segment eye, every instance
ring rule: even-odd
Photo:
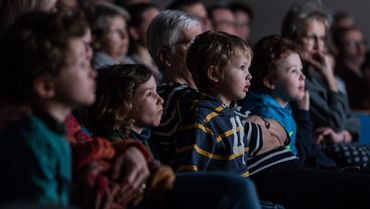
[[[242,70],[242,71],[246,69],[245,65],[241,65],[243,66],[240,66],[240,70]]]

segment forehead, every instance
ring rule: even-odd
[[[362,34],[359,30],[355,29],[353,30],[347,31],[344,35],[343,37],[346,39],[363,39],[363,35]]]
[[[114,16],[107,18],[107,23],[106,27],[126,27],[126,21],[122,16],[118,15],[117,15],[115,16]]]
[[[72,38],[68,41],[69,47],[69,49],[67,53],[68,55],[68,59],[71,60],[85,59],[86,58],[84,54],[85,52],[85,46],[82,37],[74,37],[76,38]]]
[[[187,28],[183,29],[183,31],[182,31],[180,39],[192,39],[194,38],[203,32],[203,30],[200,24],[195,24]]]
[[[315,34],[325,34],[326,32],[326,30],[324,22],[317,19],[310,19],[305,22],[304,32],[303,30],[303,32]]]
[[[282,68],[295,66],[299,67],[303,66],[302,65],[300,57],[298,53],[290,51],[291,52],[287,52],[285,56],[283,56],[275,62],[275,66],[279,69],[281,69],[278,67],[284,67]]]
[[[236,47],[230,58],[230,62],[229,63],[239,64],[241,63],[245,63],[250,64],[251,62],[251,50],[250,50],[246,47]]]
[[[147,90],[149,89],[153,90],[151,89],[156,89],[156,84],[155,80],[153,76],[151,76],[149,80],[139,85],[138,86],[136,90],[133,90],[139,94],[143,93]]]

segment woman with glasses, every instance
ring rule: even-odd
[[[314,127],[314,135],[313,144],[308,142],[305,146],[303,142],[297,141],[308,156],[312,154],[315,159],[314,166],[325,167],[330,167],[337,166],[342,167],[351,166],[366,167],[369,165],[370,151],[369,147],[354,144],[359,137],[360,128],[358,119],[352,113],[348,103],[348,99],[338,83],[334,71],[334,60],[327,50],[326,39],[329,26],[329,17],[323,9],[321,5],[313,2],[309,2],[303,5],[294,5],[285,16],[282,26],[282,36],[290,39],[299,44],[301,51],[301,56],[304,66],[304,71],[306,78],[306,87],[310,94],[310,114]]]

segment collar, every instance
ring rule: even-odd
[[[58,122],[57,120],[53,118],[50,114],[43,110],[37,107],[33,107],[33,114],[37,116],[39,118],[45,123],[47,127],[58,134],[63,135],[67,134],[66,133],[66,129],[63,123]]]
[[[144,128],[141,133],[138,133],[131,129],[130,134],[129,132],[129,137],[137,140],[142,141],[140,142],[146,141],[150,138],[151,134],[151,132],[149,128]]]

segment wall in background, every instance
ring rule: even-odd
[[[265,35],[276,34],[280,33],[280,25],[283,17],[289,8],[291,4],[305,2],[304,0],[238,0],[236,1],[248,3],[254,12],[255,17],[252,26],[252,42],[254,42]],[[345,11],[352,15],[360,29],[363,31],[368,41],[370,41],[370,1],[366,0],[355,0],[351,1],[345,0],[323,0],[323,5],[329,12],[333,13],[337,11]],[[166,0],[151,0],[155,3],[163,8],[172,1]],[[220,0],[208,0],[203,1],[208,5],[220,2]],[[224,0],[224,2],[229,2],[226,0]]]

